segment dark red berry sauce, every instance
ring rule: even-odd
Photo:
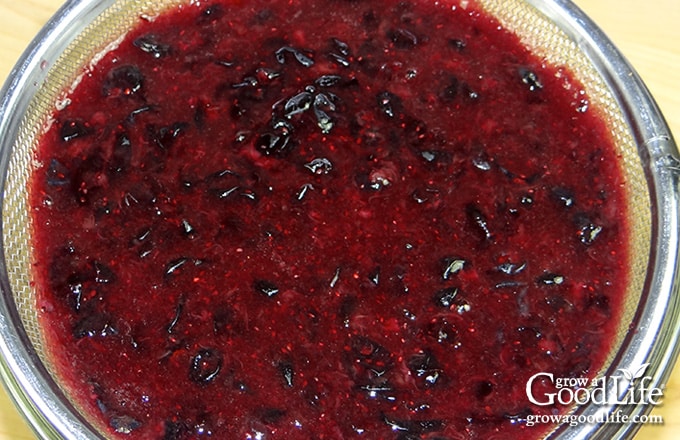
[[[626,208],[619,160],[606,129],[568,69],[547,66],[472,3],[315,0],[197,2],[144,22],[82,78],[66,107],[56,112],[40,146],[30,191],[35,238],[35,276],[41,319],[58,373],[90,416],[118,436],[148,439],[429,439],[538,438],[546,428],[525,426],[526,416],[565,410],[531,405],[524,390],[528,377],[542,371],[561,377],[593,376],[602,365],[618,321],[626,280]]]

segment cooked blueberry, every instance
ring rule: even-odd
[[[151,228],[147,228],[140,230],[130,241],[130,245],[132,246],[136,246],[141,244],[151,237]]]
[[[468,218],[485,240],[491,240],[493,237],[486,217],[479,207],[469,203],[466,207],[466,211]]]
[[[269,281],[265,280],[258,280],[254,282],[254,288],[257,292],[270,298],[275,296],[279,293],[279,289],[277,285]]]
[[[294,131],[294,126],[292,122],[285,118],[272,117],[270,123],[270,127],[278,133],[285,135],[289,135]]]
[[[143,86],[144,81],[144,77],[140,70],[136,66],[130,65],[123,65],[112,69],[107,75],[103,85],[103,92],[104,96],[127,96],[132,95],[140,91]]]
[[[223,360],[221,353],[215,349],[201,349],[191,360],[189,372],[189,378],[194,382],[200,384],[207,384],[213,381],[219,374],[222,368]]]
[[[562,275],[550,272],[543,273],[538,279],[538,283],[544,285],[559,285],[564,283],[565,279]]]
[[[350,343],[351,350],[355,358],[362,365],[373,370],[376,373],[384,372],[392,367],[393,365],[392,357],[389,351],[373,340],[363,336],[353,336]]]
[[[257,87],[259,83],[258,82],[257,78],[253,76],[245,76],[240,82],[232,84],[232,88],[239,89],[237,88],[250,87]]]
[[[492,169],[492,159],[484,152],[480,152],[472,158],[472,162],[475,167],[476,168],[482,171],[488,171]]]
[[[68,142],[74,139],[84,137],[90,134],[91,132],[90,128],[86,124],[85,122],[79,119],[72,119],[64,122],[60,130],[60,136],[63,141]]]
[[[526,282],[517,281],[511,280],[513,281],[502,281],[495,284],[494,287],[496,289],[515,289],[521,287],[526,286]]]
[[[238,121],[241,117],[247,113],[246,110],[245,105],[244,107],[239,99],[234,99],[231,104],[231,106],[229,110],[229,114],[231,118],[235,121]]]
[[[190,261],[190,259],[186,257],[181,257],[176,259],[169,262],[165,267],[165,273],[166,275],[170,275],[174,273],[179,270],[179,269]]]
[[[503,273],[507,275],[516,275],[522,272],[526,267],[526,263],[524,262],[520,263],[506,262],[498,265],[496,268],[498,271]]]
[[[150,256],[153,252],[153,246],[151,245],[146,245],[139,250],[138,255],[141,258],[145,258]]]
[[[218,305],[217,307],[213,308],[212,315],[213,332],[218,335],[225,334],[229,334],[232,329],[237,322],[236,315],[234,311],[231,307],[224,305]]]
[[[402,311],[403,316],[409,321],[415,322],[417,319],[417,318],[416,314],[412,312],[413,311],[404,308]]]
[[[231,97],[231,106],[229,110],[229,114],[234,121],[238,121],[245,115],[249,114],[253,109],[253,105],[257,103],[263,102],[268,94],[268,89],[260,85],[254,77],[248,76],[243,79],[243,81],[229,84],[229,88],[233,93],[227,91],[226,84],[219,87],[216,91],[216,97],[219,99],[227,95]]]
[[[429,198],[425,191],[424,191],[420,189],[416,189],[412,192],[411,196],[415,202],[419,204],[423,204],[427,202]]]
[[[340,278],[341,271],[341,267],[337,267],[329,284],[329,287],[334,288],[338,282]]]
[[[240,144],[246,142],[251,135],[251,132],[247,130],[241,130],[237,132],[236,131],[234,138],[234,143],[236,144]]]
[[[162,149],[165,150],[171,147],[175,141],[181,134],[185,132],[189,125],[184,122],[176,122],[168,126],[157,127],[153,125],[147,126],[147,132],[151,140]]]
[[[463,270],[467,263],[465,259],[458,257],[445,257],[442,261],[443,270],[442,273],[442,277],[445,281],[449,279],[454,275]]]
[[[96,200],[95,194],[101,185],[100,176],[105,166],[105,162],[99,149],[95,149],[80,163],[76,162],[71,174],[72,178],[70,187],[77,202],[82,205],[88,205],[92,200]]]
[[[56,159],[52,159],[49,166],[46,174],[47,180],[47,184],[50,186],[64,186],[70,184],[69,170],[61,162]]]
[[[277,50],[275,54],[277,61],[281,64],[286,63],[287,54],[291,54],[297,62],[305,67],[310,67],[314,65],[314,61],[311,57],[311,52],[307,50],[302,50],[298,49],[288,46],[284,46]]]
[[[567,208],[574,206],[575,202],[575,198],[573,192],[569,189],[562,187],[557,187],[552,189],[551,193],[554,198],[562,205]]]
[[[407,366],[413,376],[414,376],[419,387],[429,388],[438,384],[442,383],[443,376],[443,372],[437,360],[431,352],[427,351],[424,351],[413,355],[408,359]]]
[[[331,41],[332,47],[332,51],[328,54],[330,58],[340,65],[347,68],[350,64],[349,58],[350,54],[349,46],[344,42],[336,38],[332,38]]]
[[[429,151],[425,150],[427,151],[422,151],[420,155],[426,162],[430,162],[430,163],[435,161],[437,157],[437,152],[433,151]]]
[[[183,311],[185,302],[184,297],[180,297],[176,306],[174,314],[172,319],[170,323],[166,329],[167,333],[172,333],[179,321]]]
[[[330,160],[326,158],[316,158],[303,166],[314,174],[320,175],[323,174],[328,174],[332,170],[333,166]]]
[[[455,345],[458,341],[458,331],[455,325],[447,320],[445,317],[436,317],[426,324],[423,330],[426,336],[440,344],[448,344]]]
[[[535,91],[539,90],[543,88],[542,84],[538,78],[537,74],[528,68],[523,67],[519,69],[519,74],[522,81],[528,87],[530,91]]]
[[[446,308],[450,308],[458,304],[457,295],[458,297],[458,288],[453,287],[449,287],[437,291],[434,297],[434,300],[437,305]]]
[[[420,439],[419,435],[431,432],[441,431],[445,425],[442,420],[401,420],[389,418],[388,416],[383,416],[383,421],[394,431],[399,432],[403,432],[416,435]]]
[[[301,113],[307,110],[311,107],[313,101],[313,97],[311,93],[307,92],[301,92],[286,101],[284,108],[284,116],[289,118],[296,114]]]
[[[182,219],[181,224],[181,230],[183,234],[189,237],[192,237],[195,233],[195,229],[187,219]]]
[[[334,49],[338,51],[341,55],[345,56],[349,56],[350,52],[348,44],[336,38],[332,38],[332,43],[334,47]]]
[[[380,273],[381,269],[380,266],[378,266],[372,270],[368,275],[368,279],[370,280],[372,284],[378,286],[380,282]]]
[[[378,191],[382,189],[390,183],[389,180],[380,178],[380,176],[374,176],[373,173],[366,172],[355,175],[355,180],[358,186],[362,189],[369,190]]]
[[[84,296],[86,292],[85,292],[87,280],[84,276],[76,274],[70,274],[67,278],[62,290],[66,293],[67,297],[66,300],[70,307],[76,312],[80,310],[84,302],[87,298]]]
[[[386,380],[379,376],[373,379],[370,383],[357,385],[359,390],[365,391],[370,398],[374,399],[379,397],[388,401],[393,401],[397,398],[394,395],[395,388]]]
[[[255,146],[257,150],[266,155],[282,155],[288,152],[291,148],[293,143],[288,133],[278,133],[273,131],[269,131],[259,135],[255,141]]]
[[[111,283],[115,281],[116,277],[113,271],[109,267],[98,261],[95,261],[92,263],[94,271],[94,281],[98,283],[105,284]]]
[[[255,146],[257,150],[266,155],[270,155],[283,153],[287,151],[290,138],[288,134],[280,134],[272,132],[265,132],[257,137],[255,141]]]
[[[149,54],[155,58],[160,58],[168,55],[171,51],[170,45],[163,43],[159,41],[157,36],[153,34],[148,34],[139,37],[133,41],[133,45],[138,48],[144,52]]]
[[[376,96],[378,107],[382,113],[391,118],[395,117],[401,113],[403,107],[401,99],[396,95],[387,91],[385,91],[380,93]]]
[[[255,75],[257,79],[260,84],[268,83],[281,76],[281,72],[276,70],[264,67],[256,68]]]
[[[342,79],[342,77],[338,75],[328,74],[321,76],[315,80],[315,84],[320,87],[325,88],[331,87],[339,83]]]
[[[150,105],[145,105],[143,106],[135,109],[131,111],[125,119],[126,123],[130,124],[134,124],[135,122],[136,117],[141,114],[154,110],[157,107]]]
[[[418,39],[415,34],[405,29],[400,28],[392,30],[388,33],[388,37],[393,43],[395,47],[402,49],[410,49],[418,44]]]
[[[104,337],[116,334],[116,329],[110,325],[110,318],[107,314],[99,312],[91,312],[88,313],[76,323],[73,329],[73,335],[77,340],[86,337]]]
[[[117,415],[111,417],[109,421],[110,426],[118,433],[125,434],[130,434],[135,430],[140,428],[142,424],[139,420],[127,415]]]
[[[232,186],[234,187],[224,188],[210,188],[208,192],[216,197],[220,199],[226,199],[228,198],[237,192],[240,188],[239,186]]]
[[[345,57],[341,55],[334,53],[330,53],[328,56],[338,64],[344,67],[348,67],[351,65],[350,64],[349,60]]]
[[[317,124],[323,133],[328,133],[334,127],[334,123],[328,113],[336,111],[336,106],[326,94],[320,93],[314,97],[313,109],[317,122]]]
[[[126,134],[122,133],[116,136],[110,161],[109,166],[110,169],[115,172],[123,172],[129,167],[132,155],[132,145],[129,138]]]
[[[397,267],[391,274],[383,278],[383,283],[389,292],[397,296],[401,295],[405,295],[409,293],[409,288],[406,282],[406,272],[402,267]],[[407,244],[406,246],[407,250],[410,245]]]
[[[235,93],[230,93],[225,89],[226,85],[220,87],[217,91],[217,96],[228,95],[235,97],[232,102],[235,104],[239,101],[240,105],[234,105],[232,112],[232,116],[237,110],[241,115],[245,114],[252,109],[252,103],[257,103],[265,101],[269,93],[269,89],[263,85],[255,74],[248,74],[239,83],[231,83],[230,88]]]
[[[580,227],[578,231],[578,236],[581,242],[586,245],[591,245],[596,239],[603,230],[602,226],[597,225],[592,223],[588,223]]]
[[[462,96],[466,98],[466,102],[475,102],[480,98],[480,94],[467,83],[462,83],[459,89],[462,95]]]
[[[282,377],[284,381],[285,387],[292,388],[294,384],[294,376],[295,374],[293,364],[289,361],[282,361],[277,364],[278,370]]]
[[[519,336],[521,340],[528,344],[533,344],[535,340],[541,339],[544,337],[543,333],[539,327],[531,326],[521,326],[516,329]]]
[[[312,184],[307,183],[307,184],[302,185],[296,193],[295,195],[295,199],[299,201],[303,200],[306,196],[309,190],[314,190],[314,188]]]
[[[223,182],[226,178],[230,181],[237,181],[239,175],[230,169],[221,169],[211,173],[205,177],[205,181],[209,183],[218,182]]]

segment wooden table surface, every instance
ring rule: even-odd
[[[636,0],[575,0],[576,4],[584,10],[604,31],[635,67],[655,97],[675,136],[680,140],[680,0],[650,0],[643,2]],[[20,55],[37,32],[61,5],[62,0],[0,0],[0,79],[6,78]],[[677,366],[664,392],[664,403],[652,412],[664,416],[664,426],[644,425],[635,440],[668,440],[680,438],[680,365]],[[2,389],[0,389],[0,440],[35,438]]]

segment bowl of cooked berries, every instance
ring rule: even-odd
[[[632,435],[635,425],[612,422],[613,416],[640,417],[658,403],[675,357],[674,340],[663,335],[677,334],[678,153],[670,132],[643,83],[599,29],[571,3],[558,0],[383,1],[110,1],[69,1],[40,33],[5,86],[0,114],[3,255],[0,308],[1,374],[16,403],[40,438],[241,439],[308,439],[615,438]]]

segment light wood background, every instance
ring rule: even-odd
[[[674,134],[680,139],[680,0],[574,0],[576,4],[580,7],[598,24],[634,66],[655,97]],[[0,80],[7,78],[20,55],[38,31],[60,6],[62,0],[0,0]],[[644,425],[635,438],[639,440],[668,440],[680,438],[680,364],[675,370],[665,390],[663,404],[655,409],[653,413],[664,416],[665,423],[661,426]],[[34,439],[33,434],[15,409],[3,389],[0,389],[0,440]]]

